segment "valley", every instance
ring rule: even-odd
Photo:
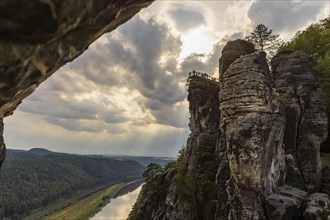
[[[0,176],[0,212],[2,216],[14,219],[20,218],[31,219],[37,219],[45,217],[45,219],[51,219],[59,215],[67,216],[66,211],[68,209],[71,215],[75,215],[73,210],[80,210],[79,219],[86,219],[99,211],[105,205],[109,202],[110,198],[117,195],[118,190],[123,189],[137,180],[141,180],[145,166],[129,157],[130,159],[110,157],[99,155],[79,155],[54,152],[40,148],[34,148],[29,151],[8,149],[7,157],[1,169]],[[146,157],[153,161],[152,157]],[[87,212],[80,212],[84,210]]]

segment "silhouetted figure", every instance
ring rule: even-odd
[[[209,74],[205,72],[201,72],[193,70],[192,72],[189,72],[189,76],[196,76],[200,77],[205,78],[212,81],[217,82],[217,78],[215,77],[211,77],[213,76],[207,75]],[[189,80],[188,78],[187,80]],[[188,84],[188,81],[187,82]]]

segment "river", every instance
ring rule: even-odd
[[[138,196],[140,191],[141,191],[142,186],[140,183],[140,186],[139,186],[132,191],[131,192],[127,192],[124,194],[121,193],[118,197],[111,199],[111,201],[109,204],[102,208],[102,210],[94,216],[91,220],[126,220]]]

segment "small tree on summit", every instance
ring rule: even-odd
[[[250,34],[250,35],[246,37],[246,40],[254,44],[256,49],[256,50],[263,51],[267,53],[269,57],[271,57],[275,55],[282,43],[281,39],[280,39],[278,34],[273,34],[273,30],[269,29],[264,24],[260,24],[255,27],[255,29]]]

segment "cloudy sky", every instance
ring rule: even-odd
[[[88,50],[74,61],[66,65],[59,70],[22,103],[12,116],[5,119],[5,140],[8,148],[27,149],[34,147],[43,147],[55,151],[86,154],[112,154],[176,156],[179,149],[184,145],[189,134],[188,123],[189,116],[185,82],[188,72],[194,69],[217,76],[218,59],[225,42],[246,36],[258,23],[263,23],[277,33],[285,40],[289,40],[295,32],[330,15],[330,0],[271,1],[261,0],[247,1],[157,1],[111,33],[104,35],[90,46]]]

